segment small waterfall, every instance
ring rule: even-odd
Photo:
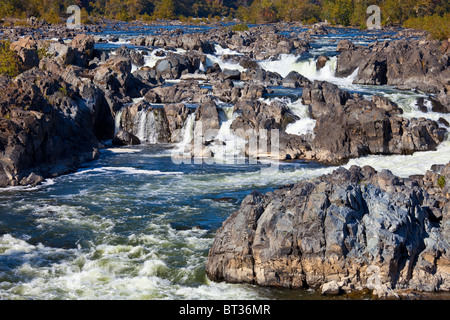
[[[158,143],[158,127],[156,123],[154,111],[156,110],[150,109],[145,109],[138,112],[135,117],[133,123],[133,134],[140,139],[141,142],[145,142],[153,144]]]
[[[224,49],[219,45],[215,45],[215,54],[207,54],[206,56],[207,58],[205,67],[210,67],[215,63],[219,64],[222,70],[227,69],[234,70],[238,70],[241,72],[245,71],[246,69],[241,66],[238,62],[228,61],[224,61],[221,56],[225,55],[242,56],[242,54],[236,51],[234,51],[228,48]]]
[[[271,61],[265,61],[259,62],[260,66],[266,70],[279,73],[282,77],[286,77],[291,71],[295,71],[306,77],[312,81],[317,80],[326,81],[340,85],[351,85],[357,74],[357,69],[351,76],[344,78],[335,77],[335,73],[337,64],[337,56],[329,58],[324,67],[317,71],[316,63],[318,58],[311,58],[307,60],[298,61],[298,57],[291,54],[281,54],[279,60]]]
[[[172,161],[177,164],[183,163],[186,159],[191,160],[191,153],[192,143],[194,138],[195,118],[195,112],[188,115],[186,120],[179,136],[181,140],[177,143],[176,143],[174,148],[172,152]]]
[[[215,162],[220,163],[236,163],[237,159],[245,157],[246,140],[236,135],[231,128],[231,126],[237,115],[234,112],[234,106],[222,106],[219,112],[220,120],[220,127],[215,140],[208,146],[214,155]]]
[[[172,154],[174,161],[181,161],[178,159],[185,159],[189,158],[190,162],[192,155],[195,158],[205,156],[196,153],[201,151],[198,147],[207,148],[212,152],[213,156],[210,160],[216,163],[236,163],[236,157],[243,157],[245,153],[245,140],[235,135],[230,127],[236,115],[233,112],[235,106],[223,106],[218,108],[219,114],[220,127],[214,135],[214,141],[208,141],[206,145],[194,139],[195,138],[202,138],[200,137],[195,137],[195,129],[197,124],[195,118],[195,113],[190,114],[186,120],[180,136],[181,140],[175,147]]]
[[[191,143],[194,138],[195,117],[195,116],[194,112],[187,117],[184,127],[183,131],[184,131],[182,135],[183,139],[179,144],[179,145],[184,147],[191,144]]]
[[[294,64],[293,69],[294,70],[311,80],[311,81],[316,80],[333,80],[338,79],[335,77],[335,73],[337,61],[337,57],[332,57],[325,63],[324,67],[318,70],[316,65],[317,59],[312,58],[308,60],[299,62]]]
[[[299,99],[293,103],[289,103],[288,105],[292,113],[300,118],[300,119],[293,123],[289,124],[286,128],[286,133],[291,134],[297,135],[312,134],[314,133],[314,128],[317,121],[309,117],[309,110],[308,106],[304,105]]]
[[[122,125],[121,122],[124,109],[122,108],[116,113],[115,118],[115,130],[114,135],[115,135],[122,129]]]

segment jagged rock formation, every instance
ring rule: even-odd
[[[376,43],[368,47],[354,45],[349,40],[343,40],[339,43],[337,48],[340,53],[337,64],[336,75],[346,77],[358,68],[358,73],[353,83],[360,84],[385,85],[394,85],[401,89],[417,89],[437,96],[438,100],[450,111],[450,102],[449,98],[450,92],[450,68],[449,49],[444,47],[445,42],[421,39],[417,40],[404,40],[388,41],[381,43]]]
[[[322,288],[324,293],[369,289],[379,298],[398,298],[403,289],[429,292],[450,290],[450,209],[450,162],[445,166],[437,166],[434,171],[428,171],[425,176],[401,179],[386,170],[379,172],[370,167],[352,167],[348,170],[341,168],[330,174],[307,181],[303,181],[263,194],[255,191],[244,199],[239,210],[231,215],[217,232],[207,260],[206,273],[211,280],[235,283],[250,283],[266,286],[293,288]]]

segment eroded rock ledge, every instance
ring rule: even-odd
[[[378,172],[367,166],[362,168],[354,166],[349,169],[340,168],[332,173],[308,181],[304,181],[264,194],[255,191],[245,198],[239,210],[231,215],[217,232],[215,240],[210,250],[206,266],[206,275],[214,281],[224,281],[232,283],[249,283],[267,286],[294,288],[314,288],[336,293],[352,290],[373,289],[373,295],[380,298],[398,298],[403,290],[414,290],[422,292],[450,291],[450,162],[445,166],[435,166],[423,176],[402,179],[385,170]]]

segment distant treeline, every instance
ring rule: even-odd
[[[12,17],[23,18],[34,16],[50,22],[57,22],[65,12],[67,7],[74,4],[82,8],[82,16],[85,22],[100,17],[129,21],[138,19],[148,21],[159,19],[177,19],[184,20],[192,18],[227,19],[232,19],[236,18],[247,23],[263,23],[283,21],[300,21],[306,23],[312,23],[326,20],[332,24],[365,27],[367,17],[366,10],[369,5],[378,5],[381,9],[382,25],[403,25],[410,19],[416,19],[409,24],[420,24],[420,19],[431,16],[444,18],[444,24],[449,22],[446,18],[450,12],[450,0],[444,0],[0,0],[0,17]]]

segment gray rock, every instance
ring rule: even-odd
[[[240,80],[241,74],[242,73],[238,70],[236,70],[224,69],[219,76],[222,80]]]
[[[291,71],[282,81],[283,88],[284,87],[295,88],[299,87],[303,87],[311,83],[308,79],[297,72],[295,71]]]
[[[447,129],[441,128],[436,122],[422,118],[405,119],[399,116],[401,112],[397,105],[382,97],[374,96],[373,101],[369,101],[357,95],[351,95],[347,92],[339,89],[335,85],[322,82],[315,82],[303,89],[303,102],[310,105],[310,113],[312,118],[316,119],[316,125],[314,129],[314,139],[310,143],[311,151],[303,156],[322,162],[333,164],[341,164],[347,162],[351,158],[355,158],[371,154],[411,154],[417,151],[434,150],[444,138]]]
[[[128,132],[121,130],[115,135],[115,136],[113,140],[112,141],[113,145],[121,146],[130,145],[138,145],[141,143],[139,139],[134,135]]]
[[[449,215],[449,198],[445,197],[445,190],[435,190],[434,186],[426,187],[425,180],[411,180],[398,178],[388,171],[376,172],[373,168],[352,166],[349,170],[341,168],[330,174],[284,187],[265,194],[254,192],[244,199],[239,210],[233,213],[217,231],[214,242],[209,252],[205,273],[211,280],[255,284],[266,286],[293,288],[322,288],[324,293],[339,293],[343,288],[372,289],[375,297],[386,299],[400,297],[399,290],[407,289],[421,291],[449,291],[450,275],[447,266],[450,261],[448,253],[450,248],[447,222]],[[434,208],[442,214],[438,221],[430,215],[429,206],[434,201],[440,203]],[[450,179],[450,162],[440,174]],[[432,179],[439,174],[431,172],[427,175]]]
[[[336,281],[329,281],[331,282],[324,283],[321,287],[321,293],[324,295],[339,295],[342,291],[341,287],[340,287]]]
[[[446,93],[447,80],[450,76],[450,69],[447,67],[449,59],[447,55],[442,55],[439,41],[420,40],[398,40],[381,43],[376,43],[368,47],[359,46],[355,46],[347,41],[343,42],[338,45],[338,50],[342,52],[338,57],[336,75],[340,77],[345,77],[351,75],[358,67],[358,72],[354,83],[360,84],[391,85],[395,85],[402,89],[417,89],[429,93]]]

